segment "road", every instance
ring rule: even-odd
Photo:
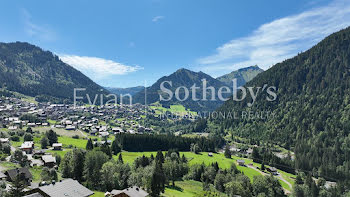
[[[279,176],[274,176],[278,179],[284,182],[291,188],[292,188],[292,184],[291,184],[286,180],[283,178],[281,174],[277,175]],[[258,172],[264,176],[268,175],[270,175],[261,171],[255,167],[253,166],[248,165],[246,166],[252,169],[253,169]],[[288,190],[284,188],[283,188],[285,192],[285,194],[289,194],[292,192]]]

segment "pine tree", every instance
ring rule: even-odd
[[[160,151],[158,151],[156,157],[156,161],[161,161],[159,162],[164,163],[165,160],[164,157],[163,153]]]
[[[25,190],[25,185],[24,178],[25,180],[24,174],[18,174],[10,187],[9,194],[9,196],[14,197],[20,197],[24,195],[22,195],[23,193],[24,188]]]
[[[118,157],[118,163],[119,163],[123,164],[124,162],[122,157],[122,153],[120,153]]]
[[[118,144],[117,140],[114,140],[112,143],[112,150],[114,155],[117,155],[120,151],[121,153],[121,149],[119,145]]]
[[[231,152],[228,145],[226,145],[224,155],[226,158],[231,158]]]
[[[42,150],[43,149],[46,149],[49,144],[49,141],[47,137],[45,136],[43,136],[40,141],[41,145]]]
[[[93,148],[93,143],[91,139],[90,137],[86,145],[86,150],[92,150]]]
[[[261,167],[261,171],[264,171],[265,169],[264,162],[262,162]]]
[[[50,146],[52,146],[53,143],[57,143],[58,140],[56,132],[54,132],[51,128],[47,133],[46,131],[46,135],[49,141]]]
[[[166,179],[161,161],[160,158],[161,157],[156,157],[155,166],[152,176],[150,188],[151,191],[150,196],[155,197],[161,196],[159,195],[161,194],[159,193],[164,192]],[[156,159],[158,158],[160,159]]]

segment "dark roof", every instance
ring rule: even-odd
[[[37,192],[32,194],[26,195],[23,197],[44,197],[44,196]]]
[[[122,194],[123,193],[130,197],[145,197],[149,195],[147,192],[138,187],[134,186],[123,190],[112,190],[111,193],[114,197],[115,196],[119,194]]]
[[[93,192],[82,185],[77,181],[72,179],[65,179],[60,182],[56,182],[55,184],[46,185],[46,186],[39,187],[39,191],[40,190],[46,194],[51,197],[86,197],[90,196],[94,194]]]
[[[29,171],[28,168],[18,168],[14,169],[8,170],[4,173],[7,174],[12,181],[16,178],[18,174],[22,174],[22,172],[25,176],[25,178],[30,180],[32,179],[32,175]]]

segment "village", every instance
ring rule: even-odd
[[[4,185],[2,187],[5,191],[9,191],[19,176],[25,183],[24,191],[31,197],[46,196],[89,196],[94,193],[75,180],[71,179],[64,179],[57,182],[51,180],[39,182],[34,180],[37,173],[44,169],[51,172],[51,168],[56,173],[60,161],[64,154],[73,146],[57,142],[49,145],[45,148],[42,147],[42,143],[38,137],[27,139],[27,136],[39,136],[45,134],[48,130],[57,132],[59,138],[69,136],[70,139],[79,138],[86,140],[90,137],[94,139],[93,145],[98,146],[105,143],[109,145],[112,143],[112,135],[123,133],[136,134],[153,132],[153,128],[145,127],[141,125],[141,120],[148,115],[156,113],[154,109],[148,108],[139,104],[131,105],[105,106],[82,106],[76,107],[72,105],[64,104],[57,104],[30,102],[14,97],[0,97],[0,146],[2,151],[0,165],[0,179]],[[137,187],[133,187],[123,190],[114,190],[105,194],[105,196],[125,196],[126,193],[130,196],[148,196],[147,192]],[[20,162],[25,162],[30,165],[24,165]],[[182,118],[177,115],[176,118]]]

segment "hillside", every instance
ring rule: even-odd
[[[272,102],[267,101],[265,92],[259,94],[253,107],[247,107],[247,103],[251,101],[251,98],[247,98],[240,102],[229,100],[218,110],[221,112],[235,111],[239,114],[243,111],[250,111],[254,112],[269,111],[276,115],[267,119],[218,119],[213,121],[223,126],[234,134],[255,140],[263,140],[278,144],[295,151],[295,168],[313,172],[314,177],[319,175],[331,180],[349,181],[350,179],[350,131],[350,27],[331,35],[307,51],[275,65],[246,84],[250,87],[261,87],[265,84],[277,87],[277,99]]]
[[[86,88],[85,93],[89,93],[92,99],[96,94],[101,93],[99,90],[104,89],[95,83],[79,71],[60,60],[58,56],[49,51],[45,51],[38,47],[25,42],[16,42],[14,43],[0,43],[0,86],[12,91],[22,93],[22,94],[34,97],[39,101],[66,102],[72,102],[73,98],[73,92],[74,88]]]
[[[245,85],[246,83],[250,81],[260,73],[264,71],[265,70],[263,70],[257,66],[249,66],[251,67],[247,67],[239,69],[228,74],[226,74],[217,78],[216,79],[226,84],[231,87],[232,87],[232,81],[233,79],[237,79],[237,87]]]
[[[106,89],[112,93],[117,95],[121,95],[121,94],[125,95],[127,94],[134,95],[143,89],[144,89],[144,86],[138,86],[134,87],[124,88],[108,87],[105,87],[105,89]]]
[[[201,111],[214,110],[223,103],[216,98],[216,101],[209,101],[211,95],[207,95],[208,101],[201,101],[203,100],[196,101],[192,100],[192,94],[193,93],[189,92],[189,96],[187,100],[183,101],[179,101],[174,97],[169,101],[160,101],[160,97],[159,94],[161,94],[166,98],[167,94],[161,92],[160,87],[161,83],[165,81],[172,81],[172,87],[168,86],[170,85],[166,83],[163,85],[174,93],[177,87],[184,86],[190,90],[190,87],[196,84],[196,86],[200,87],[196,92],[196,98],[203,98],[202,91],[203,91],[202,84],[202,79],[206,79],[207,83],[207,87],[212,86],[217,90],[221,87],[226,85],[225,84],[202,72],[195,72],[185,69],[180,69],[170,75],[162,77],[155,83],[151,86],[146,89],[147,103],[154,103],[158,101],[164,106],[167,107],[173,104],[182,104],[187,108],[193,111]],[[142,90],[133,97],[134,102],[144,103],[144,90]],[[180,98],[184,98],[184,91],[182,90],[179,95]],[[210,91],[207,92],[210,94]]]

